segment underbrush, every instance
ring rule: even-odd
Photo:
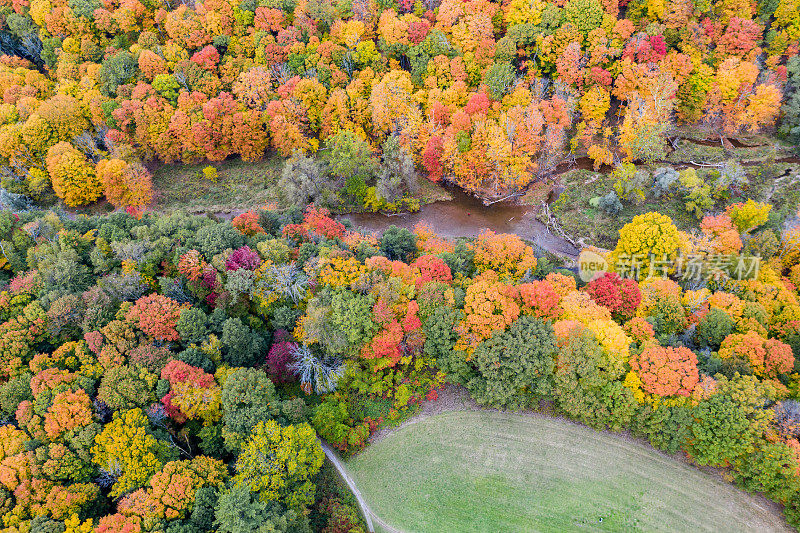
[[[639,202],[622,200],[621,210],[614,215],[591,203],[593,199],[613,191],[617,179],[612,175],[577,168],[564,174],[560,178],[564,190],[550,205],[551,210],[566,233],[574,237],[583,238],[586,243],[605,248],[612,248],[619,230],[636,216],[647,212],[656,211],[669,216],[680,230],[687,231],[696,226],[698,221],[695,215],[687,211],[686,198],[680,190],[673,190],[659,198],[655,197],[651,189],[644,189],[644,198]],[[786,221],[796,216],[800,194],[797,185],[800,180],[800,166],[796,163],[767,161],[761,164],[742,167],[748,183],[740,187],[732,187],[713,200],[713,206],[707,212],[721,211],[729,203],[746,201],[750,199],[773,204],[769,225],[774,229],[780,229]],[[719,175],[719,170],[713,167],[696,168],[697,177],[703,182],[713,182]],[[636,167],[652,175],[656,168],[662,165]],[[672,168],[681,169],[680,164]]]

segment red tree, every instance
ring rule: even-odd
[[[452,274],[448,265],[440,258],[434,255],[423,255],[416,259],[411,265],[414,268],[419,270],[419,276],[416,281],[416,287],[419,288],[425,284],[432,281],[440,281],[446,283],[452,282]]]
[[[623,279],[616,273],[607,273],[587,284],[587,291],[595,302],[609,309],[617,320],[622,321],[628,320],[633,316],[641,301],[641,293],[637,282],[632,279]]]
[[[441,136],[435,135],[428,140],[422,155],[422,161],[423,165],[428,172],[428,176],[431,181],[437,182],[441,180],[443,171],[443,167],[441,159],[443,151],[443,140]]]

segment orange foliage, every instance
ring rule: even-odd
[[[550,272],[545,278],[545,282],[546,280],[562,298],[569,293],[577,289],[576,281],[574,277],[554,272]]]
[[[181,310],[189,307],[189,303],[181,304],[165,296],[157,294],[152,294],[138,299],[126,315],[126,319],[135,324],[146,334],[158,340],[167,341],[179,340],[180,336],[175,328]]]
[[[261,233],[265,233],[265,231],[258,221],[258,215],[252,211],[248,211],[237,216],[231,221],[231,225],[240,231],[243,235],[252,236]]]
[[[794,363],[794,357],[790,346],[776,339],[766,339],[752,330],[743,334],[730,334],[722,343],[718,355],[723,359],[734,359],[749,364],[757,376],[774,377],[780,374],[789,372],[792,368]]]
[[[692,351],[684,347],[675,348],[671,347],[649,346],[641,354],[631,357],[630,362],[632,369],[636,371],[642,382],[643,389],[647,392],[661,396],[689,396],[699,381],[696,356]]]
[[[453,245],[447,240],[437,235],[430,226],[422,222],[415,225],[413,232],[417,238],[417,246],[420,252],[424,254],[438,254],[444,252],[453,252]]]
[[[493,270],[500,276],[508,276],[517,279],[524,275],[527,271],[535,269],[537,263],[532,249],[524,243],[520,237],[514,234],[495,234],[492,230],[487,230],[479,235],[473,246],[475,253],[475,264],[479,272]]]
[[[505,330],[520,314],[520,308],[517,302],[519,293],[515,287],[500,282],[497,273],[492,270],[487,270],[476,277],[472,284],[466,290],[464,310],[464,319],[456,328],[459,338],[455,349],[466,351],[468,360],[480,342],[487,339],[497,332]]]
[[[518,288],[521,300],[521,311],[526,314],[530,314],[537,317],[545,319],[554,319],[558,317],[562,314],[562,310],[559,305],[561,298],[560,294],[555,290],[550,282],[545,280],[519,285]]]
[[[553,325],[554,331],[557,343],[559,347],[563,347],[567,345],[569,341],[572,337],[585,329],[584,324],[575,320],[558,320]]]
[[[727,214],[722,214],[717,216],[706,216],[701,222],[700,227],[702,232],[707,236],[712,239],[712,248],[715,253],[720,254],[736,254],[742,249],[742,241],[731,217]]]
[[[636,343],[641,344],[646,341],[654,339],[655,335],[655,332],[651,324],[644,317],[635,317],[624,324],[624,330]]]
[[[65,391],[56,395],[44,418],[44,428],[47,435],[51,440],[56,440],[64,433],[76,428],[87,425],[93,421],[93,403],[83,389],[77,391]]]
[[[105,194],[111,204],[118,208],[130,206],[139,207],[148,205],[152,198],[152,181],[149,173],[140,165],[131,165],[122,159],[103,159],[98,162],[96,168],[97,176],[103,184]]]
[[[197,282],[202,277],[207,265],[199,251],[195,250],[189,250],[189,251],[180,256],[177,267],[179,272],[185,276],[188,280]]]
[[[185,518],[193,508],[196,491],[205,486],[221,488],[228,477],[224,463],[220,460],[200,455],[189,461],[172,461],[164,465],[163,469],[150,479],[148,490],[140,489],[122,498],[118,505],[119,512],[130,517],[139,517],[146,520],[158,519],[171,520]]]

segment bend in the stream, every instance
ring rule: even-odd
[[[436,202],[422,206],[418,212],[388,216],[380,213],[355,213],[338,216],[342,219],[350,219],[356,228],[366,232],[381,233],[392,225],[411,230],[419,223],[427,224],[435,233],[443,237],[453,238],[462,237],[476,237],[487,229],[499,233],[512,233],[539,246],[550,253],[573,258],[577,256],[579,250],[563,239],[552,234],[543,223],[535,218],[535,209],[529,206],[523,206],[507,202],[501,202],[486,206],[482,201],[458,188],[448,188],[453,200]]]

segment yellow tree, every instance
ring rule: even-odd
[[[734,124],[735,129],[755,133],[765,127],[769,127],[774,125],[780,112],[780,108],[782,97],[781,91],[774,85],[770,84],[761,84],[756,89],[754,93],[748,96],[745,107],[741,113],[736,117]]]
[[[83,153],[79,151],[69,142],[62,141],[53,146],[48,150],[46,159],[47,169],[52,181],[53,188],[57,196],[62,199],[69,206],[83,205],[97,200],[103,194],[103,187],[101,181],[97,178],[94,168],[86,159]]]
[[[665,134],[671,126],[674,97],[678,86],[671,74],[667,72],[660,72],[642,81],[640,86],[641,92],[636,92],[629,96],[627,106],[619,139],[620,146],[625,154],[625,161],[642,160],[646,162],[652,162],[661,159],[666,156],[666,143]]]
[[[613,268],[624,277],[641,273],[645,277],[663,275],[671,269],[671,262],[676,258],[681,242],[681,237],[677,228],[668,216],[653,211],[642,215],[638,215],[620,230],[616,248],[611,254],[609,259]]]
[[[314,501],[315,486],[313,480],[323,463],[324,455],[313,428],[306,423],[282,427],[273,420],[259,422],[254,429],[251,437],[244,446],[237,461],[234,482],[245,486],[252,492],[258,493],[260,501],[278,501],[293,509],[303,509]]]
[[[402,70],[391,70],[382,77],[380,81],[373,86],[369,98],[369,107],[372,119],[372,133],[380,141],[394,131],[402,129],[402,123],[411,115],[416,115],[420,114],[418,107],[413,104],[412,97],[413,87],[409,73]]]

